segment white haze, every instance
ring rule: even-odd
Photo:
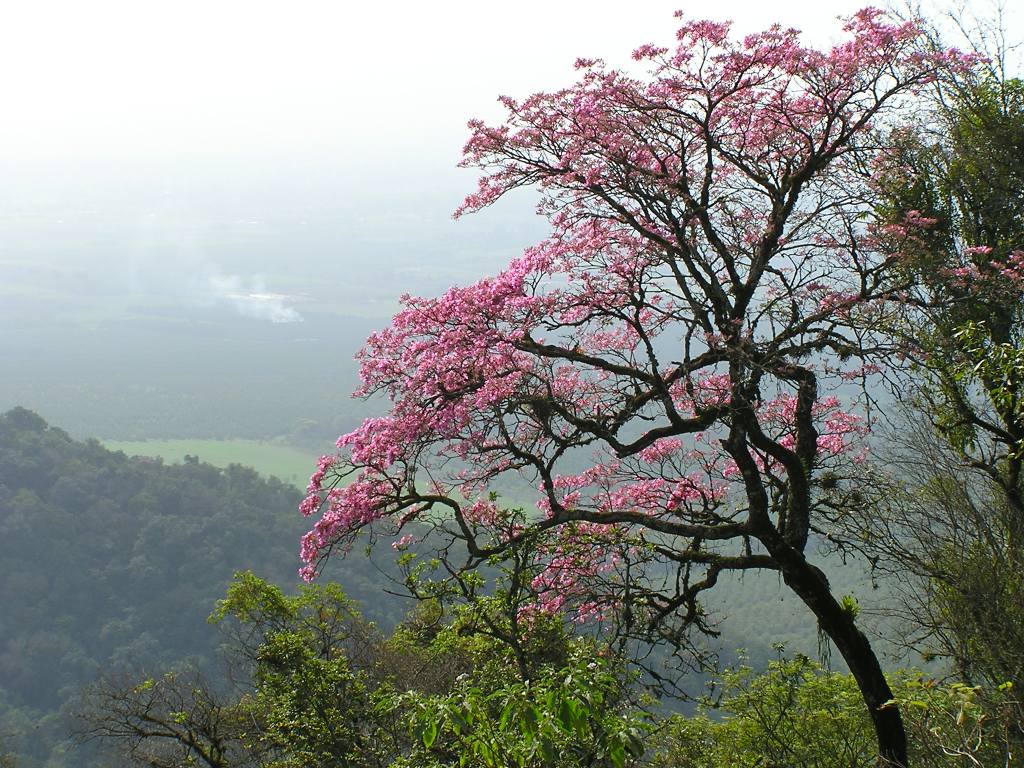
[[[547,233],[546,222],[532,214],[534,198],[525,192],[455,223],[450,214],[475,184],[474,172],[456,169],[469,119],[501,120],[498,94],[520,97],[572,83],[576,57],[604,57],[612,66],[634,66],[629,53],[641,43],[672,45],[679,6],[689,18],[732,18],[741,34],[778,22],[801,29],[822,47],[841,35],[837,15],[852,13],[868,0],[775,3],[724,0],[711,4],[687,0],[521,0],[513,5],[464,0],[367,2],[316,0],[13,0],[0,5],[0,411],[25,404],[78,435],[134,436],[289,435],[297,423],[328,421],[329,444],[360,417],[345,395],[356,386],[352,355],[371,331],[387,324],[402,293],[430,296],[494,273]],[[1022,38],[1019,16],[1010,19],[1010,40]],[[987,16],[987,0],[976,0],[971,10]]]
[[[41,305],[26,294],[70,292],[74,301],[104,311],[121,305],[173,299],[184,316],[194,308],[221,304],[257,321],[294,322],[309,315],[309,293],[322,311],[333,303],[343,313],[386,317],[400,292],[431,293],[494,271],[544,230],[530,218],[528,197],[453,225],[449,215],[475,183],[471,172],[455,170],[469,117],[499,120],[498,94],[521,95],[570,83],[576,56],[603,56],[613,65],[631,65],[629,53],[642,42],[672,44],[677,6],[691,17],[733,18],[740,33],[778,22],[800,28],[822,46],[841,34],[836,16],[854,12],[864,1],[770,3],[726,0],[711,5],[672,0],[624,3],[619,0],[524,0],[513,5],[472,1],[359,3],[330,0],[177,0],[37,0],[0,4],[0,266],[0,306],[11,295],[30,312]]]
[[[302,322],[303,318],[290,304],[295,301],[295,297],[268,292],[263,276],[255,275],[247,279],[238,275],[226,275],[216,271],[206,276],[205,286],[209,291],[210,300],[214,302],[224,301],[231,305],[241,316],[268,320],[274,323],[289,323]]]
[[[690,17],[733,18],[741,32],[759,29],[775,21],[800,28],[823,44],[840,32],[835,18],[867,4],[862,0],[774,4],[747,0],[723,0],[714,4],[665,0],[624,3],[617,0],[523,0],[513,5],[464,0],[361,3],[332,0],[163,0],[37,0],[5,3],[0,14],[0,90],[6,118],[0,124],[0,157],[75,157],[97,153],[123,156],[135,153],[213,155],[256,150],[315,151],[352,161],[376,160],[387,174],[390,158],[440,153],[453,163],[469,117],[497,118],[496,95],[522,95],[568,83],[576,56],[603,56],[615,64],[628,63],[632,49],[643,42],[670,43],[677,23],[671,15],[678,6]]]

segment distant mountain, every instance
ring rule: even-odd
[[[187,659],[206,665],[211,660],[219,635],[204,621],[236,570],[249,569],[284,586],[297,583],[298,541],[307,524],[296,512],[299,495],[296,488],[237,465],[222,470],[194,460],[177,466],[109,451],[94,440],[76,441],[24,407],[0,415],[0,740],[21,751],[18,767],[77,765],[74,754],[64,752],[61,709],[83,683],[91,681],[99,669],[123,663],[151,668]],[[365,615],[388,625],[404,611],[383,592],[385,578],[369,560],[356,556],[333,563],[329,576],[363,604]]]

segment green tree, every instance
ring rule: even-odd
[[[749,667],[744,666],[724,673],[717,685],[719,698],[714,707],[707,701],[695,717],[689,718],[677,716],[666,722],[662,736],[663,743],[654,762],[656,766],[681,766],[685,768],[738,768],[742,766],[799,766],[803,768],[852,768],[873,764],[876,754],[870,723],[859,705],[856,688],[849,676],[825,673],[807,657],[799,656],[794,659],[773,662],[765,674],[759,676]],[[725,717],[711,717],[716,710],[724,713]]]
[[[336,584],[301,587],[297,595],[287,597],[281,589],[245,571],[237,576],[209,619],[223,626],[231,640],[234,654],[251,665],[252,709],[259,713],[260,728],[259,739],[275,757],[266,764],[281,768],[305,766],[376,766],[382,759],[370,670],[377,666],[376,653],[384,638],[373,625],[363,619],[355,605]]]
[[[917,631],[910,635],[911,646],[951,658],[963,679],[997,685],[1006,681],[1024,684],[1024,398],[1024,83],[991,68],[979,76],[950,76],[937,83],[935,107],[917,129],[900,133],[897,148],[879,173],[879,214],[888,231],[897,233],[904,264],[922,286],[890,329],[903,339],[912,364],[910,381],[901,382],[908,417],[901,426],[894,463],[903,477],[897,493],[887,486],[881,515],[877,507],[856,523],[878,567],[894,571],[904,592],[906,614]]]
[[[478,594],[446,615],[437,599],[421,603],[389,638],[361,617],[354,603],[334,584],[306,586],[293,596],[248,572],[239,573],[210,617],[228,638],[229,684],[214,686],[197,673],[169,673],[156,677],[108,677],[92,687],[79,711],[79,740],[101,739],[139,765],[179,765],[190,759],[214,768],[261,765],[269,768],[470,765],[515,766],[622,766],[641,752],[645,721],[631,701],[624,664],[592,639],[572,638],[561,618],[544,614],[522,618],[532,629],[529,643],[509,643],[510,589],[499,587],[493,595]],[[523,653],[527,676],[516,676]]]
[[[225,630],[230,676],[218,686],[197,672],[171,672],[152,678],[106,676],[88,690],[78,711],[76,734],[80,741],[101,739],[135,764],[153,766],[189,765],[197,761],[212,768],[234,768],[240,766],[377,766],[374,718],[366,671],[356,668],[374,663],[369,650],[383,640],[337,585],[306,587],[293,597],[249,572],[239,573],[210,618]]]
[[[370,696],[363,676],[353,672],[344,656],[337,652],[325,658],[317,654],[299,632],[272,633],[260,647],[255,676],[256,704],[265,721],[262,738],[273,746],[280,757],[270,764],[281,768],[315,766],[344,768],[374,765],[373,715],[370,711]]]
[[[429,654],[452,661],[450,669],[461,670],[444,691],[410,690],[395,702],[407,711],[415,739],[412,751],[395,768],[432,768],[436,766],[480,766],[484,768],[538,768],[542,766],[587,766],[615,768],[634,764],[644,751],[643,738],[650,725],[635,701],[623,657],[595,637],[574,636],[564,616],[537,609],[537,596],[532,586],[538,573],[534,537],[525,537],[511,546],[505,557],[490,560],[491,583],[477,569],[454,570],[436,559],[420,562],[412,552],[402,555],[401,565],[412,593],[430,598],[420,613],[433,620],[406,623],[388,642],[426,647]],[[444,600],[455,605],[447,622],[439,621]],[[440,568],[442,579],[432,578]]]

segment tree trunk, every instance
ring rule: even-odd
[[[800,552],[789,546],[779,537],[776,541],[764,542],[770,553],[780,563],[783,580],[814,614],[822,631],[826,633],[846,662],[857,683],[873,722],[883,767],[905,768],[909,765],[906,734],[898,707],[884,705],[894,697],[877,658],[866,636],[856,626],[853,615],[842,607],[832,595],[827,579],[821,570],[810,564]]]

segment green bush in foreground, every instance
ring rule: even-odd
[[[722,673],[696,715],[655,718],[645,710],[624,662],[592,639],[572,636],[559,616],[538,613],[528,619],[531,644],[517,645],[501,640],[522,618],[505,588],[445,612],[437,601],[422,602],[390,636],[366,621],[337,585],[306,586],[294,597],[248,572],[238,575],[212,617],[228,637],[228,658],[236,675],[230,683],[206,680],[200,672],[173,671],[146,678],[106,678],[93,688],[80,714],[80,737],[98,738],[133,765],[284,768],[628,768],[864,768],[879,765],[873,729],[852,675],[827,671],[806,656],[776,660],[763,674],[745,666]],[[925,680],[908,672],[890,678],[895,697],[884,705],[901,709],[910,737],[910,766],[929,768],[988,768],[1022,766],[1022,708],[1012,684],[987,688]],[[516,653],[528,656],[521,675]]]
[[[826,671],[805,656],[773,662],[761,676],[746,666],[725,673],[721,678],[715,699],[707,699],[694,717],[673,716],[663,721],[651,765],[659,768],[861,768],[878,764],[871,723],[863,709],[852,675]],[[971,768],[1023,765],[1021,750],[1024,745],[1020,704],[1009,684],[993,691],[958,683],[942,684],[901,673],[891,680],[896,697],[886,706],[898,706],[904,715],[910,739],[910,765],[931,768]]]
[[[507,606],[500,595],[480,598],[446,616],[436,603],[422,603],[394,633],[387,637],[364,619],[336,584],[305,586],[293,597],[250,573],[239,573],[211,618],[227,634],[227,659],[234,674],[230,682],[210,681],[196,670],[143,678],[108,675],[93,686],[79,707],[76,732],[81,741],[98,739],[129,764],[149,766],[205,765],[209,768],[331,768],[437,768],[441,766],[625,768],[641,755],[647,720],[629,701],[625,667],[591,640],[570,637],[559,617],[538,615],[533,626],[542,643],[527,644],[529,678],[520,677],[510,645],[480,630],[480,614],[489,614],[489,627],[497,627]]]

